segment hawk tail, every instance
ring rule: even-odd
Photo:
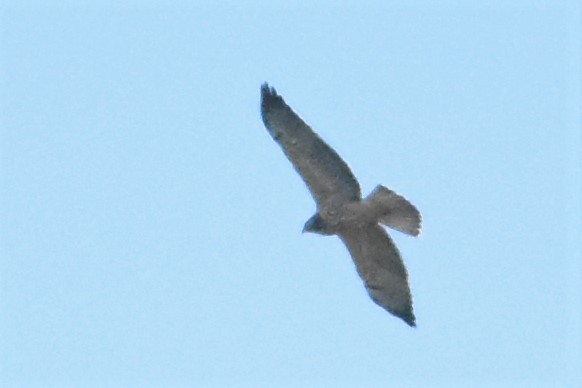
[[[419,210],[407,200],[393,191],[379,184],[366,198],[366,202],[371,205],[378,217],[378,222],[391,228],[412,236],[418,236],[421,231],[421,224],[422,220]]]

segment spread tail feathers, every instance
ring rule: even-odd
[[[421,225],[422,219],[419,211],[408,200],[382,185],[378,185],[365,199],[373,208],[375,213],[378,214],[378,221],[382,224],[399,231],[414,236],[419,236],[421,229]]]

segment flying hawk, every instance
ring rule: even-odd
[[[416,326],[406,269],[396,246],[381,224],[413,236],[419,235],[421,228],[421,216],[418,210],[404,198],[380,184],[363,200],[359,184],[348,166],[332,148],[328,145],[287,105],[282,97],[277,94],[276,90],[266,83],[261,86],[261,111],[263,121],[268,131],[281,148],[307,186],[317,205],[317,211],[305,224],[303,231],[325,235],[337,235],[346,246],[364,283],[368,293],[373,301],[411,326]]]

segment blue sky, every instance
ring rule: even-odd
[[[582,75],[582,9],[578,2],[442,2],[342,3],[334,8],[322,3],[309,6],[256,3],[248,6],[147,3],[41,6],[31,1],[3,1],[0,11],[0,385],[8,387],[149,386],[238,386],[518,387],[577,386],[582,380],[578,364],[582,357]],[[418,328],[412,329],[371,302],[340,239],[300,233],[303,224],[316,208],[302,182],[264,128],[259,115],[259,86],[268,80],[288,102],[351,166],[367,195],[379,182],[410,199],[424,214],[423,234],[416,239],[392,231],[409,270]]]

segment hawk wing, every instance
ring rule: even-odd
[[[277,94],[274,88],[270,87],[266,83],[261,86],[261,110],[263,122],[271,135],[279,144],[287,157],[305,182],[318,205],[325,202],[332,197],[345,201],[358,200],[362,197],[359,185],[353,174],[347,165],[333,149],[328,145],[286,104],[282,97]]]
[[[386,231],[380,225],[367,225],[360,227],[355,227],[344,230],[338,234],[348,249],[356,266],[357,271],[362,279],[372,300],[389,312],[402,319],[411,326],[416,326],[412,305],[412,299],[408,281],[407,272],[398,250]]]

